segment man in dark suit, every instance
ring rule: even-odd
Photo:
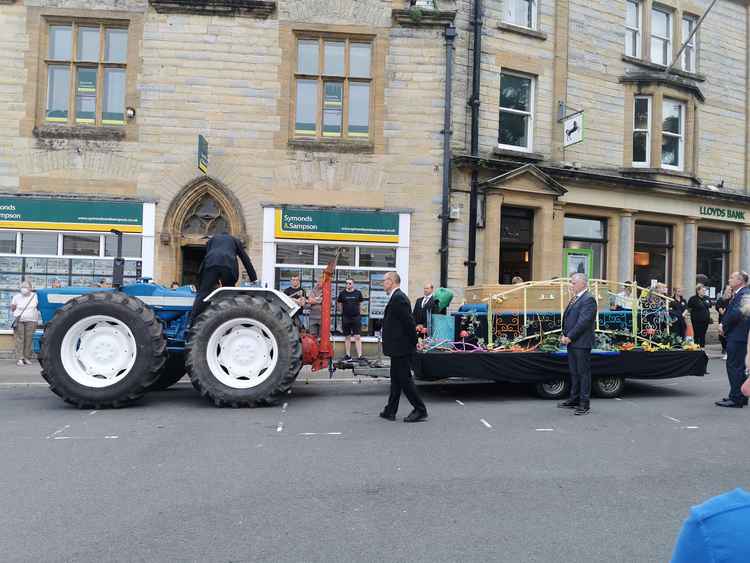
[[[729,396],[715,403],[718,407],[741,408],[747,404],[747,398],[743,397],[740,389],[745,379],[745,355],[747,350],[748,334],[750,330],[750,317],[746,317],[741,310],[743,299],[750,299],[750,290],[746,287],[748,282],[748,274],[744,272],[733,272],[729,278],[729,284],[733,292],[733,296],[729,303],[723,316],[720,331],[726,340],[727,346],[727,353],[726,368],[730,386]]]
[[[384,312],[382,337],[383,353],[391,358],[390,373],[390,393],[388,403],[380,415],[384,419],[395,421],[398,409],[400,397],[402,391],[413,407],[413,411],[405,418],[403,422],[419,422],[427,419],[427,409],[418,394],[411,373],[411,360],[416,350],[417,337],[416,332],[416,324],[412,315],[409,299],[400,289],[400,275],[396,272],[387,272],[384,278],[384,289],[390,298]]]
[[[206,255],[200,267],[199,274],[199,284],[198,293],[195,299],[191,315],[191,322],[193,322],[205,308],[204,299],[219,286],[233,286],[237,283],[239,276],[239,271],[237,260],[238,256],[243,264],[251,282],[257,281],[257,276],[252,264],[240,240],[226,233],[222,233],[213,236],[209,241],[206,248]]]
[[[424,286],[424,296],[417,299],[414,306],[413,314],[416,325],[420,325],[427,326],[429,317],[437,311],[438,305],[433,296],[434,288],[433,284],[430,282],[426,282]]]
[[[573,408],[576,415],[584,415],[589,413],[590,407],[591,374],[590,363],[591,350],[594,343],[594,331],[597,312],[597,304],[595,299],[588,290],[586,275],[580,273],[576,273],[571,276],[571,290],[574,295],[563,313],[561,343],[567,346],[568,361],[571,378],[571,393],[569,399],[558,404],[559,408]]]

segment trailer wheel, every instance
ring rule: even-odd
[[[618,397],[622,394],[625,384],[624,378],[617,376],[598,377],[592,381],[592,390],[595,396],[602,398],[613,398]]]
[[[165,390],[172,386],[181,380],[186,373],[185,362],[185,358],[184,354],[175,354],[169,353],[164,365],[160,371],[157,379],[148,390],[155,391]]]
[[[166,356],[166,345],[161,326],[151,310],[140,300],[119,292],[92,292],[71,300],[59,309],[47,326],[42,339],[39,360],[42,367],[42,374],[49,384],[52,391],[69,403],[79,408],[92,408],[121,407],[142,397],[158,377]]]
[[[536,393],[542,398],[552,400],[560,400],[568,397],[570,393],[570,381],[566,378],[560,378],[562,379],[553,380],[548,382],[536,384]]]
[[[263,406],[273,404],[288,391],[300,370],[302,359],[301,341],[297,327],[281,303],[256,296],[242,294],[224,298],[210,304],[192,328],[186,348],[186,368],[194,387],[217,406],[244,407]]]

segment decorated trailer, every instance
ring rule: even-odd
[[[560,343],[562,320],[565,308],[570,298],[567,278],[525,283],[510,286],[490,286],[467,288],[466,303],[452,316],[432,316],[428,334],[421,339],[415,365],[416,377],[425,380],[438,380],[455,377],[484,380],[534,384],[541,397],[557,399],[568,395],[570,386],[566,350]],[[672,299],[654,289],[605,280],[591,280],[589,289],[599,305],[594,334],[596,338],[591,360],[593,393],[601,397],[616,397],[622,393],[626,379],[651,380],[705,375],[708,357],[692,340],[691,320],[678,309]]]

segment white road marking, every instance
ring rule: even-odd
[[[482,419],[479,420],[488,428],[493,428],[491,424],[486,421],[486,420],[482,418]]]
[[[680,420],[670,416],[666,415],[661,415],[665,418],[672,421],[677,423],[681,423],[681,421]]]
[[[84,437],[86,436],[55,436],[52,440],[95,440],[100,439],[100,437],[92,436]],[[104,436],[103,439],[118,439],[120,436]]]
[[[96,414],[99,411],[95,410],[93,412],[92,410],[89,414],[89,416],[92,415]]]
[[[106,439],[117,439],[120,437],[116,435],[109,435],[104,437]]]
[[[280,433],[283,429],[283,421],[280,421],[278,424],[276,431]]]
[[[462,401],[458,400],[456,400],[456,403],[460,405],[461,406],[465,406],[465,405]]]
[[[615,400],[620,401],[622,401],[622,399],[618,397],[616,397]]]
[[[552,428],[536,428],[538,429],[534,429],[538,432],[552,432],[555,430]]]
[[[49,439],[57,435],[69,428],[70,428],[70,425],[65,425],[65,426],[57,430],[51,434],[46,437],[46,439]]]
[[[699,429],[699,427],[697,426],[685,426],[682,428],[687,429]]]
[[[321,436],[325,435],[332,436],[338,436],[342,435],[342,432],[328,432],[326,433],[310,432],[299,433],[300,436]]]
[[[289,403],[285,402],[282,407],[282,413],[286,413],[288,405],[288,404]]]

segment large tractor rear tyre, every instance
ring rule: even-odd
[[[43,376],[49,384],[52,391],[69,403],[79,408],[91,408],[122,407],[142,397],[156,380],[166,358],[166,345],[161,325],[151,310],[142,301],[120,292],[92,292],[73,299],[60,308],[45,329],[41,344],[40,362]]]
[[[226,297],[210,304],[199,317],[191,330],[186,348],[186,368],[194,387],[205,397],[219,407],[255,407],[275,404],[290,388],[301,368],[302,354],[299,332],[293,320],[280,302],[255,295],[241,294]]]
[[[158,391],[165,390],[171,387],[181,380],[186,375],[185,360],[184,354],[175,354],[169,353],[165,363],[159,373],[157,380],[150,387],[149,391]]]

